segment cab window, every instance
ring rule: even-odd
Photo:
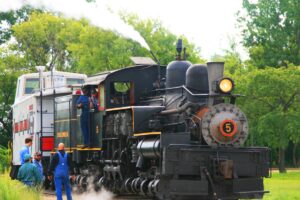
[[[28,78],[26,79],[25,88],[25,94],[31,94],[35,92],[39,89],[39,79],[37,78]]]
[[[110,101],[112,104],[125,105],[129,105],[130,101],[130,93],[131,83],[129,82],[112,82],[111,85],[111,97]]]

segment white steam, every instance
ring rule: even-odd
[[[124,23],[119,17],[108,11],[108,10],[104,4],[97,1],[94,3],[89,3],[84,0],[0,0],[0,12],[6,12],[12,10],[18,10],[24,6],[28,5],[34,8],[40,9],[44,9],[53,12],[57,12],[62,13],[65,17],[77,19],[85,18],[89,20],[92,25],[105,29],[115,31],[124,36],[133,40],[137,41],[140,45],[149,50],[150,50],[149,46],[144,39],[133,27],[129,25]]]
[[[114,198],[114,197],[113,193],[110,192],[104,189],[100,189],[102,190],[100,192],[90,191],[86,192],[82,194],[77,195],[73,195],[73,198],[77,200],[113,200]]]

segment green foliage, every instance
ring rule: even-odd
[[[63,66],[67,60],[68,53],[65,51],[66,47],[65,43],[59,37],[59,33],[68,25],[69,21],[46,13],[38,13],[34,12],[33,14],[29,16],[29,20],[20,24],[15,25],[13,28],[15,37],[18,43],[19,49],[23,52],[26,59],[28,63],[28,67],[32,69],[36,66],[41,65],[46,65],[49,69],[56,65],[58,69]]]
[[[33,13],[26,22],[14,26],[13,29],[20,49],[24,54],[27,61],[27,66],[32,69],[35,65],[47,65],[49,69],[54,66],[58,69],[73,71],[89,74],[94,74],[103,71],[111,70],[131,65],[130,56],[150,56],[149,52],[138,44],[138,43],[123,37],[111,31],[104,30],[97,27],[91,26],[84,20],[79,21],[69,20],[46,13]],[[156,20],[140,20],[136,15],[123,15],[124,20],[135,28],[145,39],[162,64],[166,64],[174,59],[176,53],[175,47],[177,36],[173,34],[163,27],[162,23]],[[189,53],[189,59],[193,62],[204,62],[199,56],[199,50],[185,38],[183,38],[186,47]]]
[[[291,142],[298,143],[300,135],[299,132],[299,124],[300,114],[299,110],[300,106],[300,89],[299,85],[300,77],[300,69],[295,67],[288,68],[267,68],[263,70],[253,70],[237,78],[236,91],[247,96],[239,99],[238,102],[247,116],[249,122],[250,132],[250,137],[247,144],[254,145],[268,146],[277,151],[279,156],[277,162],[282,169],[284,169],[284,152],[285,150]]]
[[[38,200],[42,199],[40,191],[39,191],[34,188],[30,188],[26,186],[20,182],[16,180],[11,180],[7,173],[3,175],[0,175],[0,199],[3,200],[18,200],[23,199],[34,200]]]
[[[225,50],[225,54],[224,56],[216,55],[212,56],[211,60],[217,62],[224,62],[224,67],[225,71],[224,72],[225,76],[231,77],[233,78],[238,77],[242,74],[246,72],[248,70],[244,63],[242,62],[241,57],[239,53],[236,48],[237,48],[237,43],[231,37],[230,42],[230,48],[227,50]]]
[[[0,38],[0,44],[7,42],[10,38],[13,33],[13,31],[11,28],[12,25],[25,21],[30,13],[34,10],[28,7],[24,7],[20,9],[15,11],[4,12],[0,12],[0,26],[2,26],[4,27],[1,27]]]
[[[260,0],[256,3],[253,3],[249,0],[243,0],[243,6],[246,12],[246,15],[240,15],[239,22],[242,28],[242,33],[244,40],[244,45],[248,48],[252,64],[260,68],[263,68],[267,66],[275,67],[282,66],[289,66],[290,64],[299,65],[300,63],[300,33],[299,35],[300,17],[299,13],[300,7],[300,2],[296,0]]]
[[[250,121],[251,133],[259,140],[258,143],[266,144],[275,147],[286,147],[288,142],[290,139],[299,135],[297,129],[298,125],[300,102],[300,90],[299,86],[300,76],[300,69],[295,67],[287,69],[282,68],[276,69],[268,68],[264,70],[255,70],[242,77],[238,80],[237,88],[236,89],[246,95],[246,98],[241,98],[239,102],[247,114]]]
[[[9,150],[1,146],[0,147],[0,174],[8,170],[9,164]]]
[[[8,117],[11,108],[10,106],[14,103],[15,90],[18,76],[24,72],[24,67],[26,62],[24,58],[14,50],[15,46],[12,45],[7,48],[0,49],[0,53],[1,57],[0,62],[0,116],[0,123],[3,127],[0,130],[0,135],[1,139],[0,141],[0,145],[7,146],[8,142],[11,137],[11,132],[12,128],[11,121]]]

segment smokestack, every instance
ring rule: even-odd
[[[219,79],[223,77],[224,73],[224,62],[208,62],[207,65],[208,74],[209,88],[209,94],[215,94],[216,86],[215,82]]]

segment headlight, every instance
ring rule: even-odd
[[[222,78],[222,79],[218,81],[218,87],[220,92],[225,93],[229,93],[233,90],[234,86],[233,80],[232,80],[229,78]]]

